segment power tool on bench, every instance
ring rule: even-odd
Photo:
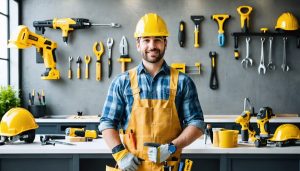
[[[259,113],[257,115],[257,125],[260,131],[260,133],[258,137],[256,138],[255,142],[255,146],[257,147],[266,146],[267,144],[267,139],[270,138],[270,131],[269,120],[270,120],[272,116],[276,116],[273,114],[272,108],[268,107],[262,107],[261,109],[260,107]]]
[[[254,109],[251,105],[249,98],[245,98],[244,101],[244,109],[240,116],[237,117],[235,121],[236,123],[241,125],[241,132],[242,142],[248,142],[249,136],[250,138],[250,139],[253,143],[255,140],[255,136],[256,132],[255,131],[251,125],[250,122],[251,116],[254,116]],[[248,110],[246,109],[247,107],[248,104]]]
[[[73,128],[69,127],[71,128],[66,128],[65,133],[67,136],[72,137],[83,137],[88,140],[90,140],[98,138],[98,134],[99,132],[95,130],[86,130],[83,128]]]
[[[38,53],[40,53],[43,58],[43,61],[46,68],[46,71],[40,77],[44,80],[53,80],[60,79],[60,74],[59,70],[56,69],[56,60],[55,51],[57,47],[57,43],[53,41],[38,34],[31,32],[27,26],[21,25],[17,27],[17,34],[14,34],[12,39],[10,40],[9,41],[8,47],[15,47],[21,49],[30,48],[28,47],[35,46],[36,48]]]
[[[36,33],[44,34],[45,30],[45,26],[46,27],[54,29],[61,29],[62,31],[63,42],[68,43],[68,34],[76,29],[87,29],[91,27],[92,26],[106,26],[116,28],[121,27],[121,25],[117,23],[103,24],[95,24],[90,22],[89,19],[81,18],[55,18],[51,20],[38,21],[34,21],[33,24],[36,30]]]

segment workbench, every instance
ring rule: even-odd
[[[97,139],[91,142],[76,142],[74,146],[57,144],[55,146],[51,145],[44,145],[43,147],[39,141],[39,135],[37,135],[33,144],[25,144],[21,142],[0,146],[0,171],[54,171],[105,171],[105,165],[109,163],[112,167],[115,163],[103,139]],[[273,146],[261,148],[257,148],[252,144],[239,144],[237,148],[223,148],[213,147],[210,142],[204,144],[203,136],[184,149],[182,157],[192,159],[194,162],[192,171],[260,171],[264,171],[268,170],[275,171],[300,171],[300,146],[286,147],[281,147],[281,148]]]

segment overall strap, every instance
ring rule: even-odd
[[[177,90],[178,80],[179,75],[179,71],[178,71],[175,69],[171,67],[170,68],[170,95],[169,100],[173,100],[175,101],[176,94]]]
[[[129,71],[129,76],[131,87],[131,88],[133,95],[134,99],[140,99],[140,94],[139,96],[140,90],[140,88],[138,86],[137,71],[137,67],[134,68],[129,70],[128,73]]]

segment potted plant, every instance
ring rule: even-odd
[[[12,108],[20,106],[20,100],[18,96],[18,92],[15,90],[10,86],[0,86],[0,120],[1,120],[3,116],[6,112]]]

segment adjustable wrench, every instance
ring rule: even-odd
[[[286,45],[287,37],[283,37],[283,62],[281,66],[281,67],[283,71],[284,72],[289,71],[289,67],[286,62]]]
[[[245,62],[245,68],[248,68],[248,64],[249,62],[251,67],[252,66],[252,62],[253,62],[251,58],[249,56],[249,51],[250,37],[246,37],[246,55],[245,59],[242,60],[241,63],[244,68],[244,65],[243,65]]]
[[[261,56],[260,63],[258,68],[258,72],[260,75],[260,71],[263,70],[263,74],[267,73],[266,72],[266,68],[264,62],[264,43],[265,39],[263,36],[261,39]]]
[[[269,70],[275,70],[275,66],[272,61],[272,47],[273,37],[269,37],[269,48],[268,61],[268,65],[267,66]]]

